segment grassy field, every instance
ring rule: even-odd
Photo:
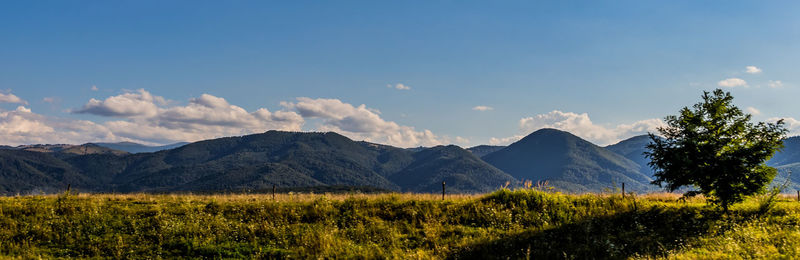
[[[279,194],[274,202],[271,195],[95,195],[90,194],[0,197],[0,255],[24,258],[84,257],[89,258],[172,258],[178,257],[231,258],[370,258],[410,259],[539,258],[553,259],[622,258],[718,259],[723,258],[800,258],[800,203],[789,197],[782,197],[770,208],[764,207],[763,198],[753,198],[724,214],[709,206],[701,198],[681,202],[673,194],[655,194],[625,197],[605,194],[570,195],[524,189],[512,191],[503,190],[483,195],[451,195],[445,200],[434,194],[316,194]]]

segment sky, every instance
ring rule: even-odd
[[[454,144],[466,147],[482,144],[506,145],[540,128],[560,128],[602,146],[633,136],[655,131],[664,117],[700,101],[702,93],[719,87],[733,94],[735,104],[762,122],[784,118],[792,135],[800,134],[800,40],[800,1],[318,1],[3,1],[0,5],[0,144],[69,143],[132,141],[152,145],[258,133],[270,130],[338,132],[353,139],[406,147]]]

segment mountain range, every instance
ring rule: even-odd
[[[151,147],[130,143],[102,143],[78,145],[31,145],[12,147],[0,146],[0,194],[22,194],[59,192],[68,186],[87,192],[204,192],[255,190],[269,190],[274,185],[284,190],[350,186],[402,192],[440,192],[444,181],[449,193],[477,193],[491,191],[501,187],[519,185],[523,181],[546,181],[554,188],[568,192],[599,192],[613,190],[625,183],[627,191],[646,192],[658,190],[657,186],[650,184],[653,172],[643,154],[649,141],[648,136],[637,136],[606,147],[597,146],[570,133],[553,129],[541,129],[508,146],[478,146],[466,149],[453,145],[407,149],[354,140],[333,132],[317,133],[270,131],[265,133],[208,140],[185,144],[181,143],[163,147]],[[790,187],[800,187],[800,176],[784,174],[794,170],[800,170],[800,136],[785,140],[786,147],[768,163],[782,171],[776,182],[789,179]]]

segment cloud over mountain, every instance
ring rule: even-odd
[[[7,111],[0,110],[0,137],[5,145],[13,145],[43,143],[81,143],[90,142],[98,140],[121,141],[126,141],[127,139],[117,137],[105,127],[90,121],[53,118],[34,113],[30,109],[23,106],[19,106],[15,110]]]
[[[250,134],[270,130],[282,130],[299,131],[304,122],[303,118],[296,113],[285,111],[271,112],[263,107],[250,113],[241,107],[230,104],[223,98],[203,93],[200,97],[190,99],[186,106],[169,106],[167,101],[163,97],[155,96],[145,90],[141,89],[136,92],[132,92],[110,97],[102,101],[93,99],[74,113],[87,113],[103,116],[123,118],[121,120],[109,121],[102,124],[118,136],[150,142],[159,143],[181,141],[194,141],[225,136]]]
[[[776,122],[781,119],[785,120],[784,121],[784,127],[789,130],[788,136],[800,136],[800,120],[796,119],[792,117],[782,117],[784,118],[777,117],[768,118],[766,122]]]
[[[365,105],[355,106],[337,99],[315,99],[304,97],[297,98],[295,102],[281,102],[282,109],[275,111],[261,108],[251,111],[229,103],[226,99],[208,94],[204,94],[190,99],[186,105],[176,105],[143,89],[109,97],[103,100],[91,99],[82,107],[71,112],[118,118],[94,126],[112,134],[115,139],[125,139],[148,143],[165,143],[181,141],[193,141],[228,136],[242,135],[273,130],[300,131],[308,120],[316,120],[317,124],[307,129],[317,131],[335,131],[354,139],[406,147],[419,146],[430,146],[450,142],[451,138],[444,136],[438,136],[427,130],[417,130],[413,127],[401,125],[381,118],[380,112]],[[467,142],[465,138],[457,137],[451,141],[461,143]]]
[[[355,106],[337,99],[332,99],[300,97],[296,102],[281,102],[285,108],[296,111],[306,119],[319,119],[323,122],[315,129],[319,131],[335,131],[356,140],[363,140],[404,147],[419,146],[429,146],[443,144],[442,138],[437,136],[428,130],[417,131],[414,127],[400,125],[392,121],[386,121],[373,109],[369,109],[363,104]]]
[[[610,144],[631,136],[645,133],[655,131],[657,127],[663,124],[661,120],[657,119],[650,119],[638,121],[630,124],[621,124],[611,128],[600,125],[594,124],[587,113],[580,114],[569,112],[564,112],[555,110],[548,113],[520,119],[519,124],[520,134],[503,138],[490,138],[490,144],[495,145],[504,145],[518,140],[530,133],[543,128],[552,128],[566,131],[593,142],[600,145]]]

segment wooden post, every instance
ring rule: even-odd
[[[66,192],[67,195],[69,195],[71,188],[71,184],[68,184]]]
[[[800,190],[797,190],[797,200],[800,201]]]
[[[626,183],[622,182],[622,198],[625,198],[625,184]]]
[[[445,193],[446,191],[445,189],[446,185],[445,187],[446,184],[444,180],[442,183],[442,200],[446,199],[445,198]]]
[[[276,185],[273,184],[272,191],[272,196],[274,202],[275,200],[275,195],[276,189]]]

